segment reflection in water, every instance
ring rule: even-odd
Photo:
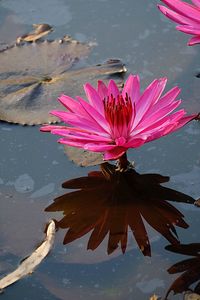
[[[157,231],[161,233],[170,243],[175,244],[179,243],[175,225],[184,228],[188,227],[187,223],[183,220],[183,214],[165,200],[180,202],[194,203],[194,199],[187,195],[160,185],[161,183],[169,181],[169,177],[162,176],[158,174],[149,174],[139,175],[132,167],[123,173],[114,166],[107,163],[101,164],[101,171],[90,172],[87,177],[76,178],[63,183],[64,188],[79,190],[72,192],[63,195],[55,199],[53,204],[47,207],[45,211],[63,211],[64,217],[58,223],[59,228],[69,228],[64,239],[64,244],[71,242],[93,230],[89,239],[87,248],[93,250],[97,248],[108,233],[109,234],[107,251],[109,255],[120,245],[123,253],[126,251],[128,231],[129,226],[140,249],[144,255],[151,256],[151,250],[148,235],[144,225],[144,219]]]
[[[190,243],[192,244],[187,244],[171,245],[167,246],[166,249],[172,252],[179,253],[185,255],[193,256],[193,258],[186,259],[175,264],[168,269],[169,274],[182,273],[172,284],[169,289],[166,296],[166,300],[170,292],[172,291],[176,294],[177,293],[181,293],[188,290],[191,285],[198,281],[194,289],[194,293],[200,294],[200,243]]]

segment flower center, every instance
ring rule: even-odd
[[[132,102],[129,96],[128,97],[127,93],[124,99],[122,95],[118,95],[115,99],[113,95],[109,96],[103,101],[104,103],[104,107],[105,117],[110,126],[111,130],[111,135],[114,141],[119,140],[122,136],[125,140],[128,138],[133,118],[133,109]]]

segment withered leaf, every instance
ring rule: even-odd
[[[60,94],[64,93],[73,97],[77,95],[83,96],[83,85],[87,80],[96,85],[96,80],[103,77],[103,80],[113,74],[125,72],[125,66],[118,60],[112,60],[104,64],[87,67],[80,67],[80,60],[87,57],[92,49],[93,45],[89,43],[81,43],[75,40],[69,39],[64,39],[59,41],[47,41],[29,44],[20,45],[12,47],[4,51],[0,52],[0,63],[1,67],[0,76],[0,120],[15,123],[31,125],[46,123],[54,123],[59,120],[55,117],[50,115],[49,111],[56,109],[64,109],[58,102],[57,99]]]
[[[53,31],[53,29],[50,25],[46,24],[33,24],[33,26],[34,30],[29,33],[23,35],[17,38],[17,43],[20,43],[24,41],[27,42],[34,42],[45,36],[51,32]]]

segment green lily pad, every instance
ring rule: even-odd
[[[66,36],[64,39],[60,40],[40,42],[15,46],[0,52],[0,63],[1,67],[0,76],[0,120],[15,123],[31,125],[46,123],[54,123],[59,120],[55,117],[50,115],[49,111],[56,109],[64,109],[57,100],[58,96],[63,93],[73,97],[77,95],[83,95],[83,84],[87,81],[92,81],[94,84],[98,78],[104,77],[114,73],[119,73],[125,71],[124,65],[118,60],[111,60],[106,63],[88,67],[83,67],[82,60],[86,58],[89,54],[94,45],[89,43],[81,43]]]

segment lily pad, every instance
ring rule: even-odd
[[[0,63],[1,67],[0,76],[0,120],[15,123],[31,125],[46,123],[54,123],[58,121],[56,117],[49,115],[49,111],[56,109],[62,109],[57,99],[60,94],[64,93],[73,97],[77,95],[83,96],[83,85],[87,80],[95,84],[97,79],[102,78],[104,79],[112,74],[118,73],[122,73],[126,71],[124,65],[118,60],[111,60],[103,64],[87,67],[83,67],[80,62],[84,58],[88,56],[91,50],[94,45],[89,43],[81,43],[68,37],[62,40],[47,41],[29,44],[20,45],[12,47],[4,51],[0,52]]]
[[[72,147],[71,147],[64,145],[64,150],[67,155],[69,159],[79,166],[83,167],[92,166],[98,165],[104,162],[102,153],[99,153],[87,151],[83,149]]]

